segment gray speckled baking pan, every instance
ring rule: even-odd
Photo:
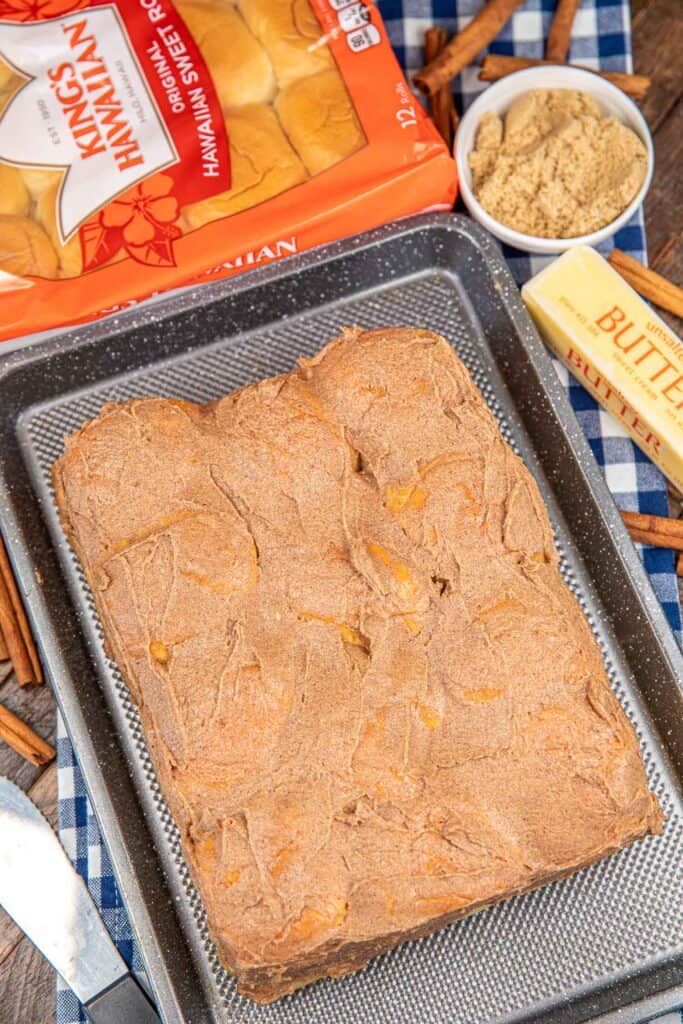
[[[491,239],[467,219],[440,214],[413,219],[230,281],[199,289],[7,355],[0,363],[0,521],[83,772],[139,939],[159,1006],[166,1024],[510,1024],[636,1021],[683,1001],[683,661],[544,349],[520,304],[516,289]],[[666,830],[571,878],[489,909],[421,941],[403,945],[348,979],[323,981],[264,1009],[240,998],[217,960],[205,929],[202,907],[182,859],[177,834],[156,784],[137,716],[115,667],[104,655],[100,630],[84,580],[59,528],[48,475],[64,437],[109,400],[150,393],[205,401],[253,379],[286,370],[346,324],[374,325],[415,324],[444,333],[468,366],[509,440],[534,472],[549,507],[568,585],[575,591],[601,645],[610,678],[639,734],[651,783],[666,812]]]

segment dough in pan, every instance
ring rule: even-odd
[[[348,331],[290,373],[246,387],[206,406],[152,397],[109,406],[71,438],[53,473],[63,523],[90,582],[109,647],[136,701],[162,790],[171,808],[221,959],[237,976],[239,991],[267,1002],[322,976],[340,976],[401,941],[428,933],[489,904],[561,877],[661,827],[662,813],[648,785],[635,734],[608,683],[597,644],[578,604],[560,576],[550,523],[536,482],[505,441],[467,371],[445,339],[417,327]]]

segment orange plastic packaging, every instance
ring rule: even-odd
[[[376,6],[347,0],[53,0],[0,0],[0,340],[109,315],[152,295],[196,281],[221,278],[422,210],[451,207],[456,193],[455,166],[435,128],[409,90],[389,44]]]

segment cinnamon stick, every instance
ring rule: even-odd
[[[5,661],[9,659],[9,653],[1,628],[0,630],[0,661]]]
[[[34,674],[30,658],[20,629],[15,614],[10,595],[5,583],[3,576],[0,572],[0,626],[20,685],[25,685],[32,681]]]
[[[52,761],[55,756],[55,749],[44,740],[16,715],[0,703],[0,738],[22,756],[36,766],[42,766]]]
[[[681,578],[683,578],[683,553],[678,553],[676,560],[676,575]]]
[[[668,311],[679,317],[683,317],[683,289],[671,282],[661,275],[651,270],[632,257],[618,249],[614,249],[608,258],[609,262],[620,275],[639,293],[659,307]]]
[[[420,90],[429,95],[433,95],[465,67],[472,62],[476,55],[491,42],[524,0],[488,0],[484,7],[480,10],[463,30],[452,38],[437,57],[431,61],[414,76],[414,82]]]
[[[569,51],[572,29],[576,13],[580,4],[580,0],[558,0],[552,23],[550,27],[545,53],[546,60],[556,63],[565,63]]]
[[[12,572],[4,544],[0,538],[0,627],[20,685],[43,682],[43,675],[35,645]]]
[[[621,515],[632,539],[641,543],[683,552],[683,520],[637,513],[622,510]]]
[[[554,63],[551,61],[492,54],[488,54],[484,59],[479,72],[479,79],[488,82],[496,81],[516,71],[531,67]],[[635,100],[643,100],[652,81],[646,76],[618,72],[598,71],[578,65],[570,65],[597,74],[609,81]]]
[[[430,97],[430,113],[438,129],[450,151],[452,147],[458,120],[450,84],[446,84]],[[426,30],[425,35],[425,59],[428,64],[436,58],[443,50],[447,44],[447,33],[443,28],[433,27]]]

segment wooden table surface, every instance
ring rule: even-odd
[[[683,63],[683,7],[680,0],[632,0],[635,70],[652,78],[653,84],[642,108],[654,137],[656,160],[655,177],[645,205],[650,265],[679,284],[683,283]],[[0,1024],[53,1024],[55,1017],[55,973],[0,909]],[[19,690],[9,664],[0,662],[0,701],[29,722],[43,737],[55,742],[55,705],[48,686],[26,691]],[[8,776],[26,790],[54,824],[56,817],[56,765],[42,771],[33,767],[0,743],[0,775]],[[680,334],[682,324],[672,317],[665,317]]]

